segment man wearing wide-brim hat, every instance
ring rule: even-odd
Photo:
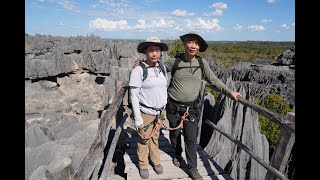
[[[196,39],[198,41],[199,45],[199,51],[201,52],[205,52],[208,46],[208,44],[206,42],[201,36],[194,32],[190,32],[190,33],[180,36],[181,41],[184,42],[187,40],[194,39]]]
[[[184,53],[168,60],[164,63],[168,71],[175,72],[171,76],[171,82],[168,88],[168,102],[166,106],[167,118],[169,121],[171,127],[177,127],[187,111],[189,113],[183,122],[183,129],[185,145],[185,150],[188,166],[188,174],[193,179],[202,179],[202,178],[197,169],[197,136],[199,117],[199,112],[197,106],[199,99],[199,93],[202,79],[206,80],[211,85],[215,87],[220,91],[228,95],[233,99],[237,101],[237,96],[241,96],[239,92],[234,91],[229,88],[218,79],[210,68],[207,60],[197,56],[197,52],[204,52],[208,48],[208,44],[200,35],[195,32],[190,32],[179,37],[183,43],[185,51]],[[178,138],[181,138],[181,133],[180,128],[176,130],[170,131],[170,139],[171,145],[175,150],[175,155],[173,158],[174,165],[179,167],[183,159],[181,155],[182,151],[181,142]],[[174,66],[178,68],[173,69]]]

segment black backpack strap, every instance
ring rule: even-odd
[[[181,54],[179,54],[175,56],[175,61],[171,70],[171,76],[172,78],[175,72],[178,68],[178,66],[181,60],[181,56],[180,58]]]
[[[148,71],[146,66],[141,60],[139,64],[142,68],[143,70],[143,81],[147,78],[148,72]]]
[[[201,57],[202,56],[196,56],[198,60],[200,68],[201,68],[202,75],[202,79],[205,79],[204,66],[203,61]]]
[[[158,61],[159,66],[160,70],[161,72],[162,70],[162,72],[166,78],[166,71],[164,66],[162,62]]]

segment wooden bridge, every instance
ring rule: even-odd
[[[160,129],[161,133],[159,139],[159,143],[160,155],[161,163],[164,169],[164,173],[159,175],[154,172],[151,165],[149,165],[149,171],[150,175],[148,179],[153,179],[151,180],[160,179],[191,179],[186,172],[187,167],[185,153],[182,153],[183,160],[180,167],[175,166],[172,161],[172,156],[174,153],[174,151],[170,145],[169,136],[169,132],[165,129]],[[197,151],[197,161],[199,173],[202,175],[204,179],[227,179],[225,180],[233,179],[203,150],[201,146],[198,146]],[[127,138],[126,143],[127,147],[125,151],[124,160],[126,165],[125,168],[125,172],[128,180],[137,180],[141,179],[139,173],[138,167],[137,146],[137,134],[134,132],[132,132],[132,138]],[[184,139],[185,138],[181,137],[182,147],[184,147]]]
[[[126,98],[124,98],[127,91],[127,83],[120,82],[117,84],[118,90],[107,110],[104,110],[101,115],[99,127],[96,138],[84,159],[77,170],[73,171],[70,167],[71,161],[69,159],[54,165],[51,174],[52,179],[60,179],[54,177],[64,177],[64,179],[89,180],[125,179],[130,180],[141,179],[138,170],[138,160],[136,150],[137,134],[135,130],[123,127],[131,112],[126,106],[128,103]],[[288,180],[287,176],[283,174],[295,140],[295,131],[294,114],[290,114],[284,119],[279,115],[244,99],[239,96],[238,102],[252,109],[271,120],[280,126],[280,134],[276,148],[272,156],[269,164],[259,157],[246,146],[228,134],[228,132],[224,132],[213,123],[208,120],[204,122],[219,132],[241,148],[260,164],[267,169],[266,180],[281,179]],[[164,173],[159,175],[154,172],[151,166],[149,168],[149,179],[190,179],[186,171],[185,153],[181,153],[184,159],[180,167],[174,166],[172,162],[172,156],[174,152],[169,142],[168,131],[162,128],[159,140],[159,146],[161,158],[161,163],[164,169]],[[198,145],[197,152],[199,173],[206,179],[228,180],[233,179]],[[204,92],[205,83],[204,82],[201,91]],[[198,131],[198,143],[200,137]],[[200,119],[203,118],[201,113]],[[200,128],[202,123],[199,123]],[[182,144],[184,142],[182,137]]]

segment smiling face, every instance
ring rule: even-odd
[[[154,64],[154,66],[159,59],[160,59],[161,55],[161,48],[158,46],[148,46],[145,51],[145,53],[147,57],[147,62],[146,62],[147,64],[152,65]]]
[[[192,57],[197,56],[195,55],[199,52],[200,46],[200,45],[197,39],[193,38],[187,38],[186,40],[185,38],[184,45],[186,55]]]

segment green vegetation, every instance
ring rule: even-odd
[[[259,41],[235,41],[237,42],[210,41],[208,44],[208,49],[204,52],[197,54],[203,57],[210,57],[214,60],[218,61],[225,67],[229,67],[239,62],[248,62],[255,63],[260,62],[258,63],[264,62],[262,63],[270,64],[276,60],[276,57],[286,50],[287,50],[295,46],[295,42],[281,42]],[[182,42],[179,40],[175,40],[173,43],[169,44],[169,54],[172,58],[178,53],[184,52],[184,48]]]
[[[168,53],[170,57],[175,57],[177,54],[185,52],[184,51],[184,46],[181,40],[175,40],[173,43],[172,48],[171,46],[171,51]]]
[[[215,99],[217,99],[220,93],[221,92],[218,92],[214,90],[209,87],[205,87],[204,93],[205,92],[207,92],[213,95]]]
[[[276,94],[268,94],[263,100],[262,102],[258,102],[256,103],[268,109],[273,112],[275,112],[279,114],[284,117],[288,112],[292,112],[293,111],[289,106],[289,105],[286,101],[282,99],[280,95]],[[259,114],[258,116],[260,124],[261,132],[261,133],[265,135],[269,143],[270,150],[275,148],[278,137],[279,136],[280,128],[278,125],[265,117]]]

